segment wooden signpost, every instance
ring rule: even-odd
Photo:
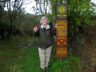
[[[63,57],[67,57],[67,24],[68,26],[67,21],[67,4],[57,4],[57,57],[60,57],[62,61]]]

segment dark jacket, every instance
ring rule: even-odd
[[[37,31],[35,32],[34,33],[35,36],[38,36],[38,47],[43,48],[41,49],[46,49],[48,47],[52,45],[52,36],[55,35],[56,35],[56,28],[54,28],[54,29],[49,26],[51,25],[47,25],[45,32],[43,28],[41,27],[43,26],[39,26]]]

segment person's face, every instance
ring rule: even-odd
[[[43,25],[46,25],[47,23],[47,19],[43,19],[42,22]]]

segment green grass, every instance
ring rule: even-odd
[[[0,41],[0,72],[41,72],[40,65],[40,61],[39,57],[38,48],[36,47],[32,47],[26,48],[23,50],[17,48],[17,44],[14,40],[14,39],[7,39]],[[71,55],[65,58],[64,57],[62,63],[59,58],[56,57],[56,47],[53,47],[53,48],[49,64],[52,66],[47,70],[45,71],[48,72],[76,72],[81,69],[83,68],[83,67],[80,62],[80,58],[71,54]],[[27,39],[28,43],[33,41],[34,39],[31,37],[30,37]],[[21,37],[22,38],[17,38],[19,39],[18,42],[19,43],[24,42],[23,38]]]
[[[39,59],[37,49],[36,47],[32,48],[28,48],[23,50],[16,50],[18,51],[12,50],[5,51],[1,54],[0,55],[0,61],[1,59],[0,63],[1,65],[0,66],[1,70],[0,68],[1,71],[0,72],[7,72],[5,71],[10,72],[29,72],[33,70],[33,72],[35,68],[36,68],[35,72],[39,72],[37,71],[39,68]]]
[[[48,72],[52,71],[53,72],[77,72],[77,71],[82,69],[84,67],[81,65],[80,58],[76,56],[71,55],[69,56],[65,58],[64,57],[62,62],[60,59],[57,59],[57,61],[53,63],[51,68],[46,72]]]

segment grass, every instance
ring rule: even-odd
[[[52,71],[50,72],[77,72],[79,70],[83,69],[83,65],[81,65],[80,58],[71,54],[71,55],[65,58],[63,58],[63,61],[60,61],[59,57],[56,62],[53,63],[51,68],[48,68],[50,69],[46,71],[48,72]]]
[[[17,48],[17,44],[14,39],[6,39],[1,41],[0,42],[0,72],[41,72],[40,65],[40,61],[39,57],[38,48],[36,47],[30,47],[26,48],[23,50]],[[56,57],[56,47],[53,46],[53,48],[49,64],[52,66],[47,70],[45,71],[48,72],[76,72],[81,69],[83,68],[83,67],[80,62],[80,58],[71,54],[71,55],[65,58],[64,57],[62,63],[59,58]],[[19,36],[17,39],[18,39],[17,42],[18,40],[18,44],[22,42],[24,42],[24,38],[23,38]],[[35,41],[34,40],[32,37],[28,37],[27,39],[28,43],[31,42]]]

